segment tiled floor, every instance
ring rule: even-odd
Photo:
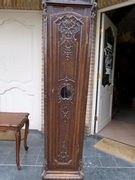
[[[97,134],[100,135],[104,137],[107,137],[120,142],[133,146],[135,146],[135,110],[131,108],[132,107],[128,105],[130,104],[123,104],[123,105],[116,114],[113,118],[113,120],[103,129]]]
[[[41,174],[43,163],[43,155],[44,151],[43,140],[43,135],[41,132],[35,131],[30,131],[28,137],[28,144],[29,148],[27,152],[26,153],[23,147],[23,141],[22,139],[21,147],[21,151],[20,155],[21,157],[21,170],[19,171],[17,170],[15,162],[15,142],[13,141],[0,141],[0,180],[41,180]],[[85,176],[84,180],[124,180],[122,179],[129,180],[133,180],[135,177],[135,164],[128,162],[111,155],[94,148],[94,144],[98,142],[101,138],[100,136],[95,135],[87,137],[85,135],[84,140],[83,160],[84,166],[84,172]]]
[[[129,145],[134,146],[135,146],[135,123],[125,122],[124,121],[112,120],[107,126],[98,133],[98,135],[112,139]]]

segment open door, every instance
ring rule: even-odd
[[[97,101],[96,118],[97,116],[95,132],[97,133],[103,128],[111,121],[112,111],[113,90],[113,82],[114,74],[115,56],[116,44],[117,30],[116,28],[105,14],[103,12],[102,17],[102,22],[100,46],[99,65],[99,72],[100,78],[98,78],[98,84],[97,97]]]

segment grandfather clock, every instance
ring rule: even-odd
[[[44,48],[45,60],[45,121],[44,125],[45,147],[45,159],[42,174],[42,179],[45,180],[70,180],[84,179],[82,160],[82,155],[85,119],[86,103],[88,84],[89,70],[92,33],[93,21],[97,4],[95,3],[91,4],[89,0],[50,0],[46,1],[42,1],[44,12],[44,40],[45,44]]]

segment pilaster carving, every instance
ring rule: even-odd
[[[47,71],[47,9],[46,0],[42,0],[43,14],[43,18],[44,24],[43,22],[44,30],[43,28],[44,40],[44,64],[45,64],[44,69],[46,76],[45,74],[44,79],[45,83],[47,81],[46,77],[47,79],[47,73],[46,75]],[[46,106],[47,103],[47,88],[45,85],[44,90],[44,100]]]

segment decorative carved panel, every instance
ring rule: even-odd
[[[83,145],[84,127],[86,104],[87,89],[89,72],[90,51],[91,47],[92,27],[96,5],[96,3],[90,4],[86,1],[72,1],[64,3],[57,1],[43,1],[44,14],[45,42],[45,112],[45,161],[42,174],[42,179],[70,179],[74,180],[79,179],[83,179],[82,152]]]

